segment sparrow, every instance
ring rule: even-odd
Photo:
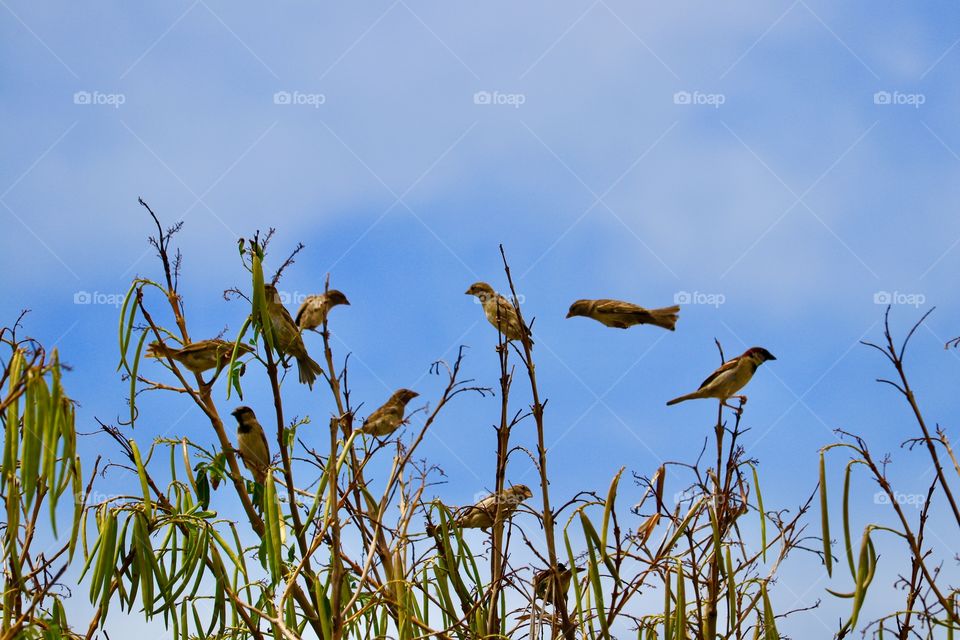
[[[469,287],[465,294],[475,296],[480,300],[486,317],[491,324],[500,331],[508,341],[521,341],[525,338],[529,339],[529,330],[521,323],[518,315],[512,303],[502,296],[496,293],[489,284],[482,282],[476,282]],[[534,341],[530,340],[531,346]]]
[[[539,571],[534,575],[533,582],[535,597],[555,605],[557,604],[557,597],[559,594],[560,599],[565,600],[568,592],[573,572],[572,570],[566,567],[564,563],[557,563],[557,571],[560,581],[560,588],[558,592],[554,589],[553,571],[549,568]]]
[[[294,357],[298,361],[299,381],[312,387],[317,375],[323,373],[322,367],[309,357],[299,329],[290,314],[281,302],[279,294],[274,286],[270,284],[264,286],[268,313],[270,319],[273,336],[274,344],[279,353]]]
[[[218,371],[229,363],[234,349],[234,343],[218,339],[211,339],[190,343],[179,349],[168,346],[161,342],[155,341],[149,344],[145,356],[153,358],[169,358],[176,361],[195,374],[200,374],[205,371],[216,368]],[[238,344],[237,349],[238,357],[253,351],[252,347],[245,344]]]
[[[474,505],[463,508],[453,523],[460,528],[477,528],[486,529],[493,526],[497,511],[497,505],[500,504],[500,521],[502,522],[509,518],[521,503],[533,495],[529,487],[521,484],[504,489],[500,494],[492,494],[482,499]]]
[[[688,400],[703,398],[712,398],[719,399],[725,406],[727,400],[732,397],[740,398],[742,404],[746,402],[746,396],[734,395],[751,380],[759,365],[767,361],[777,359],[767,350],[760,347],[752,347],[739,356],[733,358],[723,364],[708,377],[700,386],[697,391],[672,399],[665,404],[669,406]]]
[[[647,309],[628,302],[609,299],[600,299],[592,300],[582,299],[575,302],[571,305],[566,318],[577,316],[589,317],[609,327],[625,329],[638,324],[652,324],[674,332],[680,307],[674,306],[656,309]]]
[[[408,389],[399,389],[380,407],[374,411],[367,417],[359,431],[365,434],[383,437],[392,434],[404,422],[404,414],[407,403],[420,394]]]
[[[329,310],[338,305],[350,305],[349,301],[341,291],[332,289],[322,294],[309,296],[303,301],[298,310],[295,319],[301,330],[314,330],[323,325],[326,321]]]
[[[257,483],[264,484],[271,460],[268,443],[263,429],[258,421],[254,412],[249,406],[239,406],[231,414],[237,419],[238,425],[237,430],[238,452],[246,468],[251,471]]]

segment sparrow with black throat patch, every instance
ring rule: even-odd
[[[398,429],[403,422],[406,406],[413,398],[418,397],[418,393],[408,389],[399,389],[380,407],[374,411],[367,417],[359,431],[364,434],[382,437],[388,436]]]
[[[324,324],[331,309],[339,305],[350,305],[349,301],[341,291],[332,289],[322,294],[309,296],[303,301],[298,309],[295,320],[301,330],[315,330]]]
[[[242,461],[247,469],[252,473],[256,482],[262,485],[265,481],[271,461],[268,443],[263,429],[258,421],[254,412],[249,406],[239,406],[231,413],[238,421],[237,432],[238,452]]]
[[[612,299],[581,299],[573,303],[570,307],[566,318],[581,316],[591,318],[609,327],[625,329],[638,324],[651,324],[674,332],[680,308],[676,305],[668,307],[655,309],[647,309],[631,303]]]
[[[465,294],[477,297],[482,305],[486,319],[509,341],[522,341],[526,338],[532,346],[534,341],[530,338],[529,330],[521,323],[518,315],[512,303],[494,291],[490,285],[484,282],[476,282],[469,287]]]
[[[697,391],[674,398],[666,403],[669,406],[692,399],[709,398],[719,399],[723,405],[738,409],[727,404],[727,400],[734,397],[740,399],[742,406],[747,400],[746,396],[736,395],[751,379],[759,366],[765,362],[777,359],[769,351],[761,347],[754,347],[749,349],[742,354],[727,361],[711,374],[700,386]]]
[[[268,314],[271,323],[274,345],[279,353],[291,356],[297,360],[299,375],[299,381],[311,387],[317,376],[323,373],[323,368],[308,355],[300,330],[287,310],[282,303],[279,293],[273,285],[267,283],[264,287]]]

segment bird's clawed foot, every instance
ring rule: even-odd
[[[747,401],[747,397],[744,395],[736,395],[732,396],[726,400],[722,401],[722,405],[727,407],[735,411],[739,417],[742,413],[745,405]],[[740,402],[736,406],[728,403],[728,400],[732,399],[735,398]]]

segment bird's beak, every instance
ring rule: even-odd
[[[348,299],[344,298],[344,300],[343,304],[349,306],[351,305],[350,301]]]
[[[469,289],[464,293],[467,295],[472,295],[472,293],[470,289]]]
[[[777,360],[777,359],[773,354],[769,354],[769,360]]]
[[[574,316],[573,312],[569,310],[565,317],[566,318],[568,319]]]

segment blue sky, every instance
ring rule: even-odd
[[[326,272],[354,304],[335,313],[335,345],[352,355],[354,396],[375,407],[396,387],[413,384],[429,400],[441,383],[425,374],[431,361],[471,345],[464,372],[484,384],[496,385],[495,334],[463,291],[477,279],[505,289],[497,245],[505,244],[528,315],[536,317],[538,371],[548,410],[554,493],[605,488],[619,467],[650,474],[662,460],[695,458],[715,410],[708,402],[665,407],[664,400],[694,388],[716,365],[715,336],[731,355],[758,344],[778,355],[749,386],[747,450],[760,461],[768,504],[793,509],[814,489],[818,448],[835,441],[834,427],[868,434],[876,450],[893,454],[892,472],[907,494],[921,489],[929,471],[921,455],[900,450],[899,441],[916,435],[903,403],[872,380],[890,372],[859,340],[879,338],[884,307],[874,302],[885,291],[897,302],[890,316],[901,332],[934,304],[938,308],[917,335],[908,365],[930,420],[950,428],[960,359],[942,345],[960,332],[960,309],[953,294],[960,261],[960,130],[956,123],[960,31],[956,4],[885,1],[839,5],[821,1],[657,4],[601,0],[570,3],[282,3],[266,13],[214,1],[56,6],[5,0],[0,9],[0,142],[0,249],[16,275],[0,282],[3,323],[29,307],[28,332],[61,350],[85,431],[124,412],[125,386],[116,376],[116,299],[135,275],[160,275],[144,236],[153,230],[135,198],[142,196],[167,222],[183,219],[184,293],[193,336],[237,331],[247,311],[220,294],[248,281],[236,255],[236,238],[275,226],[274,262],[301,240],[307,245],[280,288],[305,294],[322,288]],[[457,504],[492,486],[496,400],[464,398],[424,444],[423,451],[449,474],[438,495]],[[666,306],[685,292],[704,304],[685,304],[675,335],[644,326],[623,333],[564,316],[568,303],[580,297],[618,297],[649,306]],[[824,633],[844,611],[822,588],[849,589],[803,558],[786,567],[776,595],[785,608],[825,598],[820,610],[789,623],[794,635]],[[185,434],[208,439],[199,416],[183,401],[158,399],[137,428],[137,438]],[[330,411],[328,398],[289,385],[289,400],[322,424]],[[886,518],[863,482],[859,523]],[[266,389],[248,381],[249,404],[267,407]],[[81,445],[89,454],[107,449],[104,439],[90,436]],[[895,572],[898,554],[891,546],[880,571]],[[513,480],[533,479],[518,457]],[[91,294],[94,304],[75,304],[79,292]]]

